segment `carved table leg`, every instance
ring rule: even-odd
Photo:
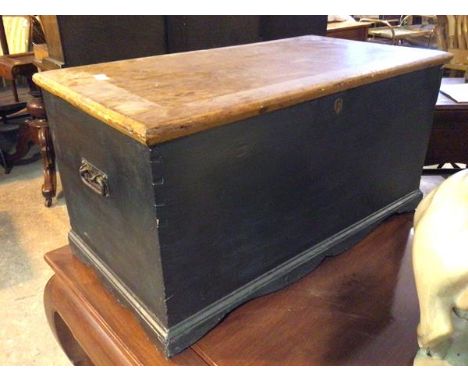
[[[47,318],[53,333],[66,355],[75,366],[90,366],[94,365],[73,335],[63,318],[59,313],[60,309],[56,304],[60,304],[61,299],[67,298],[66,294],[57,276],[53,276],[46,285],[44,293],[44,305]]]
[[[28,111],[31,115],[32,119],[27,121],[28,125],[36,130],[38,135],[38,142],[43,162],[44,179],[44,183],[42,187],[42,193],[45,199],[45,206],[50,207],[52,203],[52,199],[56,194],[56,181],[55,154],[44,107],[42,98],[38,97],[28,103],[27,106]]]
[[[44,291],[44,305],[47,318],[52,331],[63,350],[74,365],[96,365],[100,366],[121,365],[125,366],[136,365],[141,365],[140,361],[134,357],[120,339],[116,337],[113,330],[103,321],[101,316],[96,311],[79,293],[76,288],[56,274],[48,282]]]

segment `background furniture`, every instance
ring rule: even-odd
[[[376,26],[369,29],[368,33],[370,37],[371,41],[380,42],[389,42],[396,45],[401,45],[406,44],[430,47],[434,40],[436,17],[434,16],[424,16],[434,23],[418,24],[413,24],[413,15],[406,15],[401,17],[399,23],[396,25],[390,20],[377,19],[373,18],[361,18],[360,21],[374,23]]]
[[[31,50],[31,47],[33,31],[32,24],[35,24],[31,16],[0,16],[0,24],[2,27],[3,34],[0,32],[0,55],[17,54],[26,52]]]
[[[16,80],[20,75],[26,78],[31,89],[35,88],[32,81],[32,76],[37,70],[36,66],[33,63],[34,57],[33,53],[24,53],[2,56],[0,56],[0,76],[6,80],[11,81],[12,89],[15,102],[19,102],[18,91],[17,92]]]
[[[309,34],[326,35],[327,16],[41,16],[41,21],[49,51],[49,57],[43,60],[41,64],[43,70],[61,67],[67,67],[139,57],[249,43]]]
[[[457,103],[449,97],[439,92],[439,94],[435,108],[433,124],[427,154],[426,153],[425,165],[431,165],[438,164],[440,169],[445,163],[451,163],[455,170],[447,169],[442,172],[453,172],[459,170],[455,163],[463,163],[468,165],[468,103]],[[464,78],[442,78],[442,84],[457,83],[464,83]],[[425,173],[435,172],[433,170],[425,170]]]
[[[454,56],[450,62],[443,67],[448,70],[464,73],[468,71],[468,16],[458,15],[440,15],[442,16],[437,16],[438,24],[436,31],[437,44],[439,48],[447,51],[453,54]]]
[[[13,164],[15,160],[20,159],[15,156],[9,156],[7,152],[13,144],[18,132],[21,128],[21,124],[14,123],[18,121],[10,121],[8,117],[22,110],[27,105],[24,103],[17,103],[13,104],[0,104],[0,163],[4,168],[5,173],[8,174],[11,170]]]
[[[45,307],[50,326],[63,349],[75,365],[338,365],[411,365],[417,350],[416,329],[419,318],[418,302],[413,279],[410,250],[410,235],[413,213],[390,218],[357,245],[339,256],[327,259],[316,270],[285,289],[250,301],[230,313],[221,323],[188,349],[168,360],[155,347],[130,311],[122,306],[103,286],[95,273],[75,258],[67,247],[48,253],[45,258],[55,273],[47,285],[44,294]]]
[[[468,104],[456,102],[446,95],[439,93],[435,109],[433,127],[425,161],[425,165],[438,165],[438,169],[425,169],[423,173],[454,173],[460,168],[456,163],[468,164]],[[463,75],[468,81],[468,16],[458,15],[437,15],[436,41],[438,48],[448,51],[453,57],[450,62],[444,65],[444,74],[459,78],[450,78],[446,77],[442,79],[442,84],[455,83],[464,83]],[[448,162],[454,168],[448,169],[441,167]]]
[[[15,103],[8,101],[1,102],[0,109],[3,124],[0,125],[0,133],[14,143],[16,150],[12,153],[2,152],[2,160],[7,174],[15,163],[24,162],[23,158],[27,155],[33,144],[37,144],[39,140],[37,131],[34,127],[29,125],[25,119],[29,115],[25,112],[26,102],[20,102],[16,82],[19,77],[25,78],[29,86],[29,94],[39,91],[32,81],[32,75],[38,70],[33,63],[34,55],[30,50],[33,42],[40,42],[44,40],[38,26],[38,20],[31,16],[0,16],[0,40],[3,56],[0,56],[0,76],[4,79],[10,81]],[[21,101],[25,101],[30,96],[23,91]],[[26,163],[38,157],[34,156],[26,161]]]
[[[40,147],[43,164],[44,182],[42,186],[42,193],[45,199],[45,206],[50,207],[52,203],[52,199],[56,194],[56,178],[55,155],[47,121],[44,106],[41,98],[37,97],[32,101],[28,102],[27,109],[31,116],[32,117],[25,122],[26,127],[31,133],[31,137],[34,131],[35,141]]]
[[[369,26],[373,24],[370,22],[361,22],[343,21],[341,22],[331,22],[327,24],[327,37],[340,38],[359,41],[366,41],[368,36],[368,32]]]
[[[3,54],[0,58],[0,77],[11,82],[12,90],[15,102],[19,102],[17,87],[16,82],[17,78],[21,76],[25,77],[31,90],[36,89],[31,79],[32,75],[38,71],[33,63],[34,54],[29,51],[32,41],[33,22],[30,17],[25,16],[17,17],[21,23],[26,25],[15,27],[20,30],[17,34],[12,32],[9,34],[14,34],[15,39],[9,39],[17,45],[10,49],[3,20],[3,16],[0,16],[0,40]],[[27,36],[22,36],[25,28],[27,32]],[[25,44],[26,50],[21,52],[21,49]],[[9,54],[12,51],[18,53]]]

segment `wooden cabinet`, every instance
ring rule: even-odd
[[[68,67],[169,53],[205,49],[277,39],[309,34],[324,35],[326,28],[326,16],[314,15],[310,16],[40,16],[49,50],[49,58],[43,60],[43,68]]]

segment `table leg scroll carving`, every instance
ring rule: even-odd
[[[123,365],[127,366],[136,365],[141,365],[140,361],[129,355],[125,345],[120,343],[113,333],[89,304],[59,276],[54,275],[49,281],[44,290],[44,305],[49,325],[58,342],[67,356],[74,365],[98,365],[102,366]]]
[[[37,131],[39,145],[43,163],[44,179],[44,183],[42,187],[42,193],[45,199],[45,206],[50,207],[52,203],[52,199],[56,194],[56,178],[55,155],[44,106],[41,98],[39,97],[27,103],[27,108],[32,118],[26,122],[29,126]]]
[[[57,276],[53,276],[46,285],[44,293],[44,305],[47,318],[50,327],[55,337],[63,350],[74,366],[90,366],[94,365],[93,363],[86,354],[76,339],[64,320],[58,312],[58,308],[57,304],[61,298],[67,298],[63,294],[63,289],[59,286],[60,282],[57,278]]]

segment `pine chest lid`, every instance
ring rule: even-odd
[[[34,75],[34,82],[46,91],[56,96],[140,142],[149,146],[162,142],[185,136],[211,128],[367,84],[410,72],[444,64],[450,59],[451,55],[443,51],[402,47],[314,36],[302,36],[288,39],[213,49],[140,58],[42,72]]]

